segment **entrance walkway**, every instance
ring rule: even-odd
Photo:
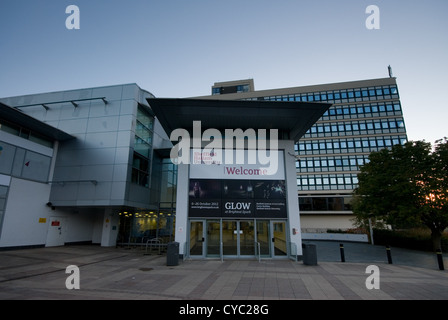
[[[174,267],[166,267],[166,255],[144,255],[142,249],[104,248],[93,246],[70,246],[64,247],[20,250],[14,251],[0,251],[0,299],[54,299],[65,300],[104,299],[215,300],[312,299],[448,299],[448,272],[435,270],[434,268],[421,268],[399,265],[391,265],[381,262],[375,263],[380,268],[380,290],[367,290],[365,283],[368,276],[365,272],[368,265],[373,263],[331,262],[320,261],[318,266],[306,266],[302,263],[288,260],[264,260],[260,262],[251,260],[227,260],[223,262],[217,260],[185,261]],[[65,271],[68,265],[77,265],[80,269],[80,290],[67,290],[65,284],[68,275]]]

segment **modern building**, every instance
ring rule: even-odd
[[[38,94],[1,99],[0,116],[0,247],[39,246],[57,246],[72,243],[96,243],[106,246],[115,246],[119,235],[118,242],[135,242],[156,235],[172,238],[173,204],[173,195],[175,191],[175,169],[173,164],[164,164],[162,157],[153,149],[169,147],[166,135],[156,120],[145,98],[154,96],[133,84]]]
[[[298,161],[296,162],[297,180],[302,231],[306,233],[318,233],[325,232],[329,229],[353,229],[351,201],[353,189],[357,186],[357,176],[359,169],[368,159],[370,152],[406,142],[407,136],[396,78],[390,77],[377,79],[256,91],[252,79],[217,83],[212,86],[212,95],[200,98],[207,99],[271,101],[284,102],[323,102],[332,104],[331,108],[314,124],[295,146]]]
[[[296,177],[294,145],[331,105],[326,103],[251,101],[236,101],[181,99],[158,99],[134,84],[123,85],[20,96],[1,99],[0,146],[0,189],[1,193],[0,248],[44,246],[58,246],[74,243],[95,243],[104,246],[162,244],[175,240],[180,244],[180,255],[193,258],[242,257],[296,258],[302,254],[301,233]],[[183,151],[192,162],[186,165],[178,153],[173,158],[173,144],[169,136],[178,130],[184,130],[191,138],[191,145]],[[229,137],[228,129],[235,133],[230,148],[224,145],[207,152],[208,142],[195,140],[195,134]],[[220,151],[222,156],[230,152],[235,162],[215,161]],[[257,152],[262,144],[269,150],[262,160]],[[245,160],[238,162],[241,151]],[[259,130],[253,137],[250,130]],[[256,154],[256,162],[249,161]]]
[[[301,241],[310,233],[324,232],[328,229],[352,229],[351,193],[356,186],[359,167],[367,161],[370,152],[404,142],[407,138],[396,78],[378,79],[279,89],[255,91],[253,79],[215,83],[210,96],[185,99],[158,99],[135,84],[129,84],[19,96],[0,99],[0,248],[44,246],[56,246],[74,243],[92,243],[104,246],[127,245],[165,244],[174,240],[179,243],[181,256],[194,258],[225,257],[296,257],[302,254]],[[252,138],[248,129],[256,130],[255,146],[269,140],[270,129],[278,129],[277,170],[272,176],[262,174],[265,162],[242,163],[232,166],[216,159],[219,155],[218,149],[206,150],[211,142],[210,135],[226,137],[225,129],[242,130],[244,146],[236,145],[229,151],[234,158],[243,149],[244,158],[257,148],[249,144]],[[169,137],[179,129],[185,130],[189,147],[182,156],[191,159],[189,164],[173,161],[173,143]],[[196,142],[194,133],[209,134],[209,140]],[[260,135],[260,130],[266,130],[267,136]],[[200,129],[194,126],[200,120]]]

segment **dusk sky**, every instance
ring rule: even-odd
[[[270,89],[388,77],[387,65],[391,65],[398,84],[409,139],[433,142],[448,135],[448,104],[446,99],[448,66],[448,0],[417,1],[413,0],[320,0],[310,1],[288,0],[228,0],[224,1],[202,0],[14,0],[0,0],[0,97],[129,83],[136,83],[156,96],[178,98],[209,95],[214,82],[253,78],[256,90]],[[74,4],[80,9],[80,30],[66,28],[66,7]],[[380,10],[380,30],[366,29],[366,7],[376,5]]]

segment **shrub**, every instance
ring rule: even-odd
[[[426,229],[417,229],[395,230],[374,229],[373,233],[374,237],[374,243],[377,245],[387,245],[404,248],[416,250],[429,251],[433,251],[430,231]],[[445,232],[442,237],[442,251],[444,252],[448,251],[448,236]]]

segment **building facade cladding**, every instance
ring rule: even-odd
[[[38,120],[73,136],[72,140],[55,142],[54,148],[43,145],[42,141],[25,140],[20,135],[14,138],[10,131],[0,132],[12,138],[4,143],[1,159],[6,160],[10,150],[15,150],[15,156],[8,168],[2,166],[1,180],[8,180],[8,189],[0,188],[0,204],[4,206],[0,210],[4,217],[0,242],[0,246],[50,245],[53,239],[49,240],[47,235],[51,229],[50,220],[54,217],[58,217],[58,224],[64,224],[62,244],[72,242],[86,242],[100,243],[105,246],[115,245],[119,228],[119,212],[127,211],[132,212],[157,211],[159,207],[157,197],[151,197],[151,175],[153,155],[153,149],[164,145],[167,138],[155,119],[146,99],[154,95],[141,89],[135,84],[122,85],[3,98],[2,102]],[[32,212],[21,205],[20,198],[35,193],[37,186],[40,191]],[[22,157],[29,159],[31,164],[23,166]],[[31,144],[35,147],[28,150],[22,146]],[[35,148],[47,150],[36,154]],[[16,236],[20,225],[21,237]],[[7,169],[12,172],[3,172]]]
[[[347,229],[352,227],[351,195],[358,182],[357,177],[360,166],[367,162],[370,152],[405,143],[407,139],[406,131],[396,78],[383,78],[368,80],[280,89],[257,91],[236,94],[212,95],[216,99],[234,99],[280,101],[325,102],[334,104],[298,142],[295,147],[298,158],[296,165],[302,228],[303,232],[320,232],[335,228]]]

